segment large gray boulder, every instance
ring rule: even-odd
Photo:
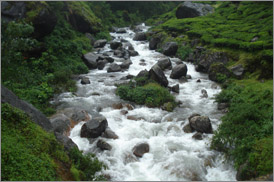
[[[101,48],[105,46],[107,42],[107,40],[105,39],[101,39],[96,41],[95,42],[93,46],[95,48]]]
[[[112,63],[107,70],[107,72],[117,72],[121,71],[121,67],[117,64],[116,63]]]
[[[162,47],[163,53],[164,55],[169,56],[174,56],[176,54],[178,47],[177,43],[175,42],[166,42]]]
[[[104,132],[108,125],[108,123],[105,117],[101,116],[97,117],[95,117],[88,121],[82,126],[80,136],[82,137],[91,138],[95,138],[101,136],[103,132]]]
[[[159,67],[163,70],[167,69],[171,69],[172,67],[172,66],[171,62],[169,58],[162,58],[160,59],[159,59],[157,63]]]
[[[53,131],[59,133],[64,134],[70,130],[70,125],[71,123],[69,118],[63,114],[57,114],[50,118],[50,121],[53,127]]]
[[[100,60],[97,62],[97,66],[99,70],[103,70],[105,66],[108,62],[105,58],[104,60]]]
[[[125,59],[127,60],[124,60],[120,66],[122,69],[128,69],[129,67],[132,63],[133,62],[129,59]]]
[[[195,3],[187,1],[186,1],[179,6],[176,11],[176,16],[178,19],[187,18],[191,18],[199,16],[204,16],[208,14],[213,12],[214,8],[208,4]]]
[[[202,133],[213,133],[212,127],[210,119],[206,116],[195,116],[191,118],[189,122],[191,127],[195,130]]]
[[[133,39],[133,40],[138,41],[142,41],[147,40],[146,34],[143,32],[138,32],[140,33],[136,33]]]
[[[115,50],[116,49],[122,46],[122,43],[120,42],[115,41],[111,41],[110,44],[110,48]]]
[[[144,143],[136,145],[133,149],[133,154],[138,157],[142,157],[144,154],[149,152],[149,145],[147,143]]]
[[[184,64],[180,64],[178,65],[177,65],[173,68],[171,73],[170,78],[174,79],[178,79],[182,77],[183,76],[185,77],[187,73],[187,66]]]
[[[156,63],[150,70],[149,73],[149,78],[155,81],[161,85],[165,87],[169,86],[168,85],[168,81],[164,73],[161,69]]]
[[[97,67],[97,61],[99,60],[99,56],[97,54],[90,52],[91,53],[84,54],[82,58],[83,58],[84,63],[86,64],[89,69],[96,69]]]
[[[29,115],[32,121],[37,124],[41,126],[44,130],[49,131],[53,131],[53,127],[51,123],[47,117],[41,112],[33,106],[27,102],[20,99],[12,92],[8,89],[2,85],[1,86],[1,103],[7,103],[23,111],[28,115]]]
[[[161,39],[158,37],[154,37],[150,39],[149,44],[149,48],[150,50],[154,50],[157,49],[157,45],[161,42]]]

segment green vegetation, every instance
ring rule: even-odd
[[[268,144],[273,142],[273,81],[269,80],[264,83],[250,79],[252,80],[243,80],[232,83],[216,97],[217,102],[221,103],[224,102],[229,103],[229,112],[222,118],[222,122],[215,134],[212,141],[212,148],[222,151],[227,154],[228,157],[234,159],[236,169],[247,161],[249,164],[249,170],[256,171],[256,175],[263,175],[272,172],[273,168],[273,158],[268,156],[273,154],[273,146]]]
[[[96,177],[95,173],[101,170],[103,165],[93,154],[83,155],[76,148],[70,151],[69,155],[65,152],[63,146],[57,142],[54,135],[46,132],[39,126],[31,121],[29,117],[25,113],[18,109],[13,107],[5,103],[1,105],[1,136],[2,140],[1,145],[1,181],[38,181],[36,180],[44,181],[69,180],[83,180],[87,181],[92,180],[103,180],[102,176]],[[74,175],[78,173],[81,174],[78,178]]]
[[[175,108],[176,104],[173,97],[166,88],[160,86],[159,84],[155,83],[148,83],[143,86],[140,86],[134,87],[132,82],[126,85],[122,85],[118,86],[116,93],[122,99],[134,102],[138,104],[143,104],[149,107],[159,107],[163,105],[168,102],[168,111],[172,111],[174,107]]]

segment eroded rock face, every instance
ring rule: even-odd
[[[82,126],[80,136],[82,137],[91,138],[95,138],[101,136],[101,135],[106,129],[108,125],[108,123],[105,117],[101,116],[97,117],[95,117],[90,120],[87,122]]]
[[[177,65],[173,68],[171,73],[170,78],[174,79],[178,79],[182,77],[183,76],[185,77],[187,73],[187,66],[184,64],[180,64],[178,65]]]
[[[143,32],[138,32],[140,33],[136,33],[133,39],[133,40],[138,41],[142,41],[147,40],[146,34]]]
[[[20,99],[12,92],[8,89],[2,85],[1,86],[1,103],[8,103],[14,107],[15,107],[22,110],[23,111],[27,114],[29,115],[33,122],[41,126],[44,130],[49,131],[53,131],[53,127],[51,123],[47,117],[32,105]]]
[[[149,73],[149,78],[155,81],[161,85],[165,87],[167,87],[168,83],[168,81],[164,73],[161,69],[156,63],[150,70]]]
[[[191,18],[199,16],[204,16],[208,14],[209,13],[213,12],[213,10],[214,8],[208,4],[195,3],[189,2],[188,1],[183,3],[177,8],[176,12],[176,16],[178,19],[187,18]]]
[[[136,145],[133,149],[133,154],[138,157],[142,157],[144,154],[149,152],[149,145],[147,143],[144,143]]]
[[[202,133],[213,133],[212,127],[210,119],[206,116],[195,116],[191,118],[189,124],[190,122],[190,126],[195,130]]]
[[[162,46],[163,54],[167,56],[174,56],[176,54],[178,47],[177,43],[175,42],[168,42],[166,43]]]

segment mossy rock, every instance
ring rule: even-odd
[[[223,63],[213,63],[215,64],[211,64],[211,65],[208,72],[209,79],[216,82],[221,83],[226,82],[224,81],[228,78],[232,75],[229,69],[227,68],[226,67]]]

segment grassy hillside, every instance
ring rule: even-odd
[[[191,45],[194,40],[199,43],[195,46],[202,46],[213,53],[219,51],[227,53],[230,61],[225,65],[229,68],[234,65],[241,64],[245,67],[246,72],[242,80],[237,80],[233,78],[224,78],[222,86],[223,90],[216,98],[217,103],[229,103],[229,111],[222,119],[222,123],[216,131],[211,144],[212,148],[224,152],[229,160],[233,160],[239,175],[242,180],[246,180],[271,173],[273,172],[273,69],[273,2],[209,2],[215,9],[213,13],[206,16],[191,18],[177,19],[175,15],[176,8],[169,12],[155,19],[147,20],[152,26],[150,35],[155,36],[160,35],[161,41],[158,51],[161,51],[161,46],[164,42],[171,41],[176,41],[179,47],[176,56],[184,60],[192,53],[194,53],[195,47]]]
[[[95,173],[101,170],[103,164],[92,154],[84,156],[77,150],[72,149],[68,154],[65,150],[63,146],[57,142],[54,135],[46,132],[39,126],[32,122],[28,116],[24,112],[5,103],[1,105],[1,181],[47,181],[68,180],[72,181],[77,180],[82,180],[86,181],[91,180],[103,180],[100,176],[96,177]]]

